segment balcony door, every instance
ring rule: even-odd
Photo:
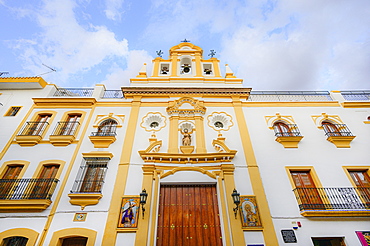
[[[0,189],[0,199],[6,199],[11,193],[13,188],[16,184],[17,179],[23,167],[23,165],[10,165],[12,166],[7,166],[7,168],[5,172],[1,178]]]
[[[44,165],[41,172],[39,176],[36,180],[31,195],[30,193],[30,198],[37,199],[46,199],[49,193],[50,188],[51,188],[54,183],[54,180],[58,171],[59,167],[60,166],[56,164],[52,164],[50,165]]]
[[[325,209],[318,190],[315,185],[309,171],[291,171],[291,175],[297,189],[296,189],[303,209]]]
[[[369,209],[370,207],[370,178],[366,170],[362,170],[364,171],[349,171],[350,175],[357,187],[362,200],[365,202]]]
[[[217,194],[215,185],[162,185],[160,189],[159,209],[157,235],[157,246],[206,246],[210,245],[215,246],[222,246],[221,232],[219,215]]]

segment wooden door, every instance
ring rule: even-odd
[[[313,181],[309,171],[293,171],[292,170],[291,175],[295,184],[302,205],[304,209],[325,209],[323,202],[322,202],[319,190],[316,187]]]
[[[160,191],[157,238],[157,246],[210,246],[221,246],[222,243],[217,194],[215,185],[161,185]]]
[[[361,198],[368,207],[369,209],[370,207],[370,178],[366,170],[361,170],[363,171],[349,171],[351,177],[355,183],[359,191]]]
[[[57,173],[59,168],[59,165],[55,164],[53,165],[44,165],[38,179],[35,182],[35,184],[32,193],[30,194],[30,198],[39,199],[46,199],[48,195],[49,191],[53,184]]]
[[[10,166],[7,166],[7,168],[3,176],[1,177],[2,181],[0,185],[0,197],[1,199],[5,199],[9,197],[11,194],[14,186],[15,187],[17,184],[17,179],[23,167],[23,165],[14,165]]]

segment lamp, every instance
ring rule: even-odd
[[[144,206],[146,203],[147,198],[148,194],[147,194],[145,189],[144,188],[140,194],[140,205],[142,206],[142,210],[143,218],[144,219],[145,208]]]
[[[240,195],[234,187],[233,193],[231,195],[233,199],[233,201],[236,206],[237,207],[233,208],[234,213],[235,215],[235,219],[237,216],[237,212],[239,208],[240,200]]]

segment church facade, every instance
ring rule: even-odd
[[[46,82],[40,77],[0,78],[1,125],[0,154],[0,245],[138,245],[168,246],[173,245],[247,245],[251,246],[298,245],[348,245],[370,245],[370,163],[369,159],[370,133],[370,91],[254,91],[243,86],[243,80],[236,77],[227,64],[222,76],[218,58],[205,59],[201,48],[189,42],[183,42],[169,49],[169,59],[158,57],[153,60],[152,71],[148,72],[145,64],[129,85],[116,90],[107,90],[104,85],[98,84],[93,88],[62,88]]]

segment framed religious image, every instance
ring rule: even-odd
[[[139,209],[140,201],[140,197],[138,196],[131,196],[127,197],[122,197],[122,202],[118,224],[118,228],[128,228],[135,229],[137,228],[138,220]]]
[[[240,206],[239,208],[241,216],[242,224],[243,229],[262,228],[262,225],[256,200],[256,196],[245,196],[241,195],[240,198]]]
[[[75,213],[75,215],[73,221],[76,222],[81,222],[86,221],[87,213]]]
[[[361,246],[370,246],[370,231],[356,231],[356,233],[361,243]]]

